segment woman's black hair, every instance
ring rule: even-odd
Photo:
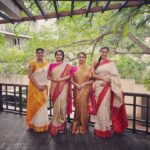
[[[103,49],[107,49],[108,53],[109,51],[109,47],[105,47],[107,46],[103,47],[99,50],[100,53]]]
[[[101,60],[101,56],[100,56],[97,63],[94,68],[95,71],[99,65]],[[109,47],[102,47],[99,51],[100,53],[103,49],[107,49],[109,53]]]
[[[86,53],[82,52],[80,52],[77,54],[78,58],[80,54],[84,55],[86,59],[87,56]]]
[[[44,52],[44,49],[42,48],[37,48],[36,50],[36,54],[39,50],[40,51]]]
[[[59,51],[58,49],[55,53],[55,58],[58,52],[61,52],[63,57],[62,60],[64,60],[64,52],[63,51],[59,49]]]

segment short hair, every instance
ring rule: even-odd
[[[86,59],[87,56],[85,52],[80,52],[77,54],[78,58],[80,54],[83,54],[85,57]]]
[[[40,51],[44,52],[44,49],[42,48],[37,48],[36,50],[36,54],[39,50]]]
[[[64,52],[63,51],[59,49],[59,51],[58,49],[55,53],[55,58],[58,52],[61,52],[63,56],[62,60],[64,60]]]

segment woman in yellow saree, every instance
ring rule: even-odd
[[[116,133],[121,133],[126,128],[128,124],[127,119],[125,108],[122,91],[121,89],[121,85],[118,71],[114,62],[109,59],[107,59],[107,55],[109,51],[109,47],[104,47],[100,50],[101,54],[101,55],[98,62],[95,64],[94,69],[95,73],[93,73],[93,78],[95,78],[94,88],[95,92],[95,96],[97,104],[97,112],[94,130],[95,135],[101,137],[111,137],[113,131]],[[112,124],[112,129],[111,127]]]
[[[49,79],[51,80],[50,95],[50,100],[52,101],[53,105],[53,114],[51,122],[49,126],[49,133],[52,135],[57,135],[57,133],[62,133],[65,131],[66,125],[66,114],[67,114],[71,113],[72,109],[71,89],[71,85],[69,80],[72,73],[72,66],[62,60],[64,60],[64,52],[61,50],[57,50],[55,53],[56,62],[52,63],[49,65],[48,78]]]
[[[36,48],[36,56],[37,58],[30,63],[29,68],[28,74],[29,78],[28,92],[27,103],[27,110],[26,123],[28,128],[31,129],[32,129],[37,132],[43,132],[48,130],[48,124],[49,124],[47,108],[47,100],[48,96],[47,81],[48,62],[44,60],[44,51],[42,48],[38,48],[37,50]]]
[[[90,72],[91,68],[90,66],[86,64],[86,55],[84,52],[80,52],[78,55],[78,58],[79,64],[76,69],[76,71],[73,76],[72,78],[72,82],[74,85],[74,93],[73,91],[74,97],[74,101],[75,113],[73,122],[71,128],[72,133],[75,134],[81,133],[82,134],[86,133],[88,128],[88,122],[89,118],[88,111],[88,104],[90,96],[91,89],[92,83],[94,81],[90,80]]]

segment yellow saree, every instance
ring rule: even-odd
[[[47,102],[48,90],[40,91],[37,88],[30,80],[29,83],[28,88],[27,105],[27,110],[26,123],[28,128],[32,129],[37,132],[41,132],[49,130],[48,129],[48,124],[49,124],[47,108]],[[43,85],[47,85],[47,80],[48,62],[44,61],[43,63],[39,63],[35,60],[33,60],[30,64],[33,68],[33,74],[32,74],[34,78],[38,83],[38,84],[42,86]]]
[[[73,95],[74,93],[74,101],[75,113],[73,122],[71,127],[72,133],[79,133],[83,134],[87,131],[88,127],[88,102],[90,93],[91,85],[86,85],[83,89],[79,90],[75,87],[74,90]],[[78,84],[81,84],[89,80],[90,76],[89,78],[90,67],[91,68],[89,65],[85,64],[84,64],[80,66],[79,66],[73,76],[73,81]]]

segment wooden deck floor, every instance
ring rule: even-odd
[[[25,116],[16,115],[11,113],[4,112],[0,112],[0,150],[46,150],[50,149],[51,150],[150,150],[150,136],[137,134],[129,133],[126,132],[119,136],[113,135],[112,138],[108,139],[104,139],[96,137],[93,134],[93,129],[94,128],[90,127],[89,132],[84,135],[72,135],[69,130],[68,128],[65,134],[59,135],[55,137],[51,137],[47,132],[43,133],[36,133],[30,130],[27,130],[25,124]],[[69,129],[69,125],[68,123],[68,127]]]

